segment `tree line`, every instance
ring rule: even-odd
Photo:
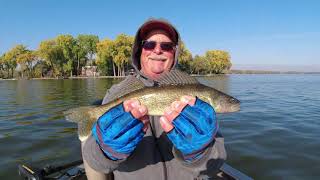
[[[82,66],[97,66],[100,75],[117,76],[123,76],[127,70],[131,69],[131,50],[134,40],[134,38],[125,34],[119,34],[114,40],[107,38],[100,41],[98,36],[81,34],[76,37],[67,34],[65,35],[59,35],[55,38],[42,41],[39,45],[36,50],[30,50],[25,45],[19,44],[4,53],[0,56],[0,78],[12,78],[16,77],[25,78],[54,77],[64,77],[77,76],[81,75]],[[189,73],[196,74],[219,74],[228,72],[231,67],[231,59],[228,52],[220,50],[209,50],[203,56],[199,55],[192,56],[191,52],[187,48],[183,42],[178,49],[180,50],[178,68]]]

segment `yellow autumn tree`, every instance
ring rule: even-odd
[[[114,41],[114,47],[112,53],[112,57],[113,61],[116,65],[118,70],[117,75],[120,76],[124,76],[125,74],[125,66],[128,66],[129,62],[130,64],[131,56],[131,51],[133,43],[134,38],[130,36],[123,34],[119,34]]]
[[[206,63],[208,67],[207,72],[211,74],[213,73],[218,74],[224,73],[228,71],[231,67],[232,65],[230,60],[230,56],[228,52],[220,50],[208,50],[205,55]]]
[[[20,66],[21,76],[24,77],[24,71],[27,71],[28,73],[29,78],[33,78],[33,65],[34,65],[37,58],[36,54],[33,51],[27,50],[25,51],[17,57],[17,62]]]
[[[7,70],[7,77],[10,78],[10,77],[13,78],[13,74],[15,69],[16,69],[17,65],[17,59],[19,55],[24,53],[26,51],[26,47],[24,45],[20,44],[14,47],[7,52],[5,54],[3,58],[3,62],[6,70]],[[10,73],[11,70],[11,75]]]
[[[52,73],[51,75],[55,77],[61,75],[61,71],[64,61],[63,51],[62,50],[58,45],[54,39],[50,40],[46,40],[41,42],[37,50],[37,54],[40,58],[42,60],[48,65],[49,69]]]
[[[107,38],[97,43],[97,56],[96,63],[100,71],[102,71],[104,74],[109,75],[109,72],[112,66],[113,73],[113,76],[117,75],[116,74],[115,65],[112,60],[112,53],[114,45],[113,41]]]

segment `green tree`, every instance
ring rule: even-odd
[[[73,49],[77,48],[76,45],[76,40],[70,35],[60,35],[56,37],[56,42],[57,44],[61,49],[63,53],[63,56],[60,62],[60,67],[62,67],[61,71],[63,76],[70,75],[72,76],[73,74],[73,70],[76,70],[76,64],[75,59],[76,61],[75,50]]]
[[[179,69],[182,69],[180,70],[185,71],[189,73],[191,72],[191,68],[192,56],[191,52],[188,50],[183,42],[181,42],[179,49],[178,65]]]
[[[128,68],[130,63],[131,55],[131,50],[133,43],[133,37],[128,36],[124,34],[119,34],[114,41],[110,40],[111,39],[106,39],[102,41],[97,44],[97,55],[98,59],[97,62],[99,69],[104,66],[104,69],[109,69],[105,67],[111,65],[112,63],[113,75],[116,76],[123,76],[126,68]]]
[[[59,75],[61,75],[61,71],[64,61],[64,55],[62,49],[57,44],[55,40],[54,39],[52,40],[46,40],[41,42],[37,51],[37,55],[47,64],[49,68],[52,73],[51,75],[55,77]]]
[[[86,54],[83,48],[80,47],[78,39],[76,39],[76,43],[74,47],[73,48],[73,52],[74,56],[75,66],[73,70],[76,72],[76,75],[80,75],[81,71],[81,67],[85,65],[85,63],[87,60]]]
[[[207,68],[206,63],[206,59],[202,56],[197,55],[193,58],[193,62],[192,60],[190,67],[191,65],[191,71],[192,73],[203,74],[206,70]]]
[[[5,65],[4,64],[4,58],[5,54],[2,54],[0,57],[0,78],[4,78],[4,76],[3,72],[5,69],[4,70]]]
[[[33,67],[33,73],[34,77],[42,78],[44,77],[52,70],[48,63],[45,61],[37,61],[35,65]]]
[[[94,56],[97,52],[97,44],[99,41],[99,37],[95,35],[90,35],[80,34],[82,35],[78,35],[77,40],[80,47],[82,51],[87,58],[81,57],[85,60],[85,64],[84,62],[85,66],[87,63],[87,59],[88,59],[91,65],[92,65],[94,60],[93,59]]]

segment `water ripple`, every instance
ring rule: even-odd
[[[320,125],[320,75],[229,75],[212,77],[198,78],[201,82],[238,98],[241,102],[241,111],[236,113],[221,114],[217,116],[220,123],[221,131],[224,136],[228,158],[227,163],[257,179],[315,179],[320,176],[319,168],[320,164],[320,141],[319,137]],[[80,143],[76,134],[77,125],[65,120],[62,113],[67,109],[75,107],[89,105],[103,97],[106,91],[112,84],[121,81],[117,79],[84,79],[82,80],[43,80],[21,81],[1,81],[0,92],[0,121],[0,168],[0,177],[17,179],[16,174],[16,164],[25,161],[41,166],[51,163],[63,163],[80,158]]]

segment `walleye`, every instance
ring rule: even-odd
[[[148,110],[148,115],[155,116],[160,116],[164,114],[164,110],[174,101],[179,100],[181,96],[186,95],[195,96],[208,103],[215,108],[216,113],[222,113],[235,112],[240,110],[240,101],[222,92],[199,83],[195,78],[176,70],[174,70],[160,77],[155,86],[151,87],[147,87],[138,79],[132,76],[126,87],[115,94],[109,103],[96,107],[82,107],[69,110],[65,112],[67,120],[78,123],[78,130],[79,138],[82,142],[90,135],[92,126],[97,120],[102,115],[111,108],[121,103],[126,100],[132,99],[136,99],[146,106]]]

